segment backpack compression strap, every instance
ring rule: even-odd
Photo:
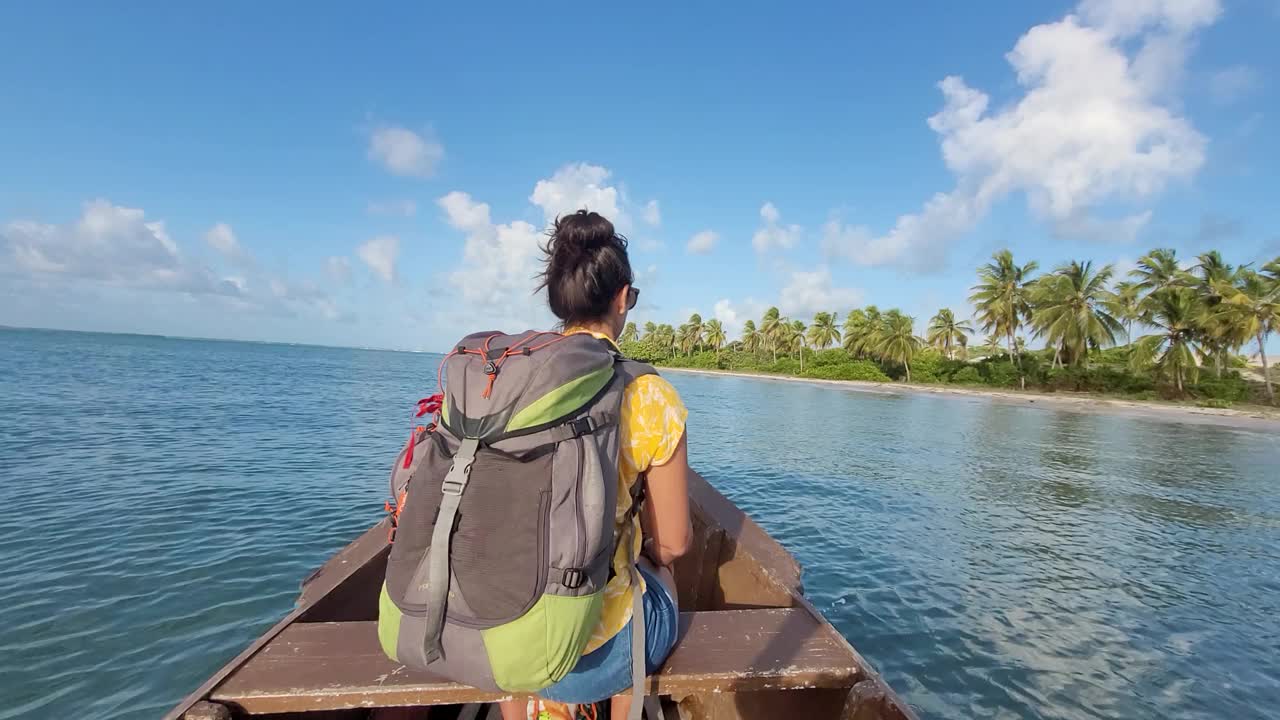
[[[420,564],[411,581],[406,597],[407,602],[419,602],[414,596],[420,595],[424,565],[426,570],[426,616],[428,627],[425,643],[425,658],[428,663],[441,659],[443,654],[441,642],[450,577],[449,559],[451,538],[462,496],[467,486],[479,443],[477,438],[464,438],[442,483],[442,500],[425,562]]]

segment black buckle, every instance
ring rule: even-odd
[[[586,579],[586,574],[580,569],[574,568],[564,569],[561,585],[569,589],[576,589],[582,586]]]
[[[585,416],[571,421],[568,424],[573,433],[573,437],[579,437],[594,432],[597,427],[595,421],[589,416]]]

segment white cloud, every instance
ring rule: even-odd
[[[405,199],[402,200],[372,201],[367,204],[367,213],[376,216],[390,216],[411,217],[417,214],[418,208],[416,201]]]
[[[835,287],[829,268],[825,266],[820,266],[812,271],[793,271],[786,286],[782,289],[779,302],[779,308],[784,314],[806,316],[820,311],[841,312],[862,303],[863,293],[860,289]]]
[[[1121,244],[1131,243],[1135,241],[1139,232],[1147,226],[1152,216],[1152,212],[1148,210],[1122,218],[1110,219],[1096,218],[1086,213],[1082,213],[1053,221],[1052,232],[1056,237],[1097,242],[1107,242]]]
[[[740,334],[742,324],[745,319],[729,299],[721,299],[715,303],[713,310],[714,318],[720,321],[728,336],[733,337]]]
[[[918,213],[901,216],[889,232],[878,237],[860,228],[828,226],[824,245],[829,253],[866,265],[893,264],[919,270],[935,269],[944,263],[947,242],[977,225],[995,203],[1014,193],[1024,193],[1034,215],[1060,226],[1087,227],[1082,219],[1098,206],[1112,201],[1141,202],[1162,191],[1169,182],[1191,177],[1204,163],[1206,140],[1165,102],[1184,66],[1193,33],[1215,21],[1221,10],[1216,0],[1084,0],[1074,13],[1057,22],[1036,26],[1023,35],[1006,57],[1025,91],[1020,100],[991,112],[988,96],[954,75],[938,83],[945,100],[943,109],[928,120],[931,128],[940,136],[944,161],[957,180],[953,191],[935,194]],[[1126,219],[1131,228],[1144,214],[1140,211]]]
[[[643,211],[642,218],[647,224],[655,227],[661,225],[661,212],[658,200],[654,199],[649,201],[645,206]]]
[[[721,299],[715,303],[713,313],[715,318],[720,321],[727,327],[731,325],[736,325],[739,321],[737,311],[729,299]]]
[[[236,283],[218,278],[210,270],[191,261],[183,255],[161,221],[148,221],[143,210],[118,206],[101,199],[86,203],[77,222],[67,225],[54,225],[25,220],[14,221],[0,228],[0,248],[6,249],[16,269],[29,274],[93,280],[115,286],[178,291],[198,294],[235,295],[241,291]]]
[[[1209,87],[1210,95],[1214,102],[1220,105],[1228,105],[1237,101],[1258,87],[1260,83],[1259,73],[1252,67],[1245,65],[1237,65],[1212,74],[1209,79]]]
[[[758,253],[765,253],[773,249],[788,249],[793,247],[797,244],[802,230],[799,225],[784,225],[780,224],[781,215],[772,202],[767,202],[759,209],[764,225],[754,233],[752,240],[753,246]]]
[[[78,220],[62,226],[19,220],[0,227],[0,267],[35,279],[34,292],[50,292],[63,299],[91,283],[115,290],[167,293],[199,302],[216,302],[219,309],[275,315],[293,315],[299,311],[312,311],[331,319],[340,315],[325,289],[311,280],[293,283],[258,272],[228,225],[219,223],[202,235],[204,242],[241,265],[242,274],[220,276],[184,254],[161,222],[148,220],[141,209],[121,207],[101,199],[86,203]],[[127,294],[103,295],[107,302],[155,304]]]
[[[370,269],[384,281],[388,283],[394,283],[397,275],[396,266],[399,250],[399,239],[394,236],[385,235],[373,238],[360,245],[357,249],[357,255]]]
[[[245,259],[245,253],[231,227],[225,223],[218,223],[205,233],[204,238],[207,244],[229,260],[240,262]]]
[[[539,244],[546,238],[538,228],[524,221],[496,224],[491,221],[489,204],[475,201],[468,193],[455,191],[439,199],[438,204],[445,212],[450,225],[466,233],[462,265],[451,274],[451,281],[469,307],[505,321],[525,323],[532,319],[531,306],[541,304],[532,302],[541,253]]]
[[[424,137],[413,131],[397,126],[384,126],[376,129],[371,133],[368,154],[370,159],[376,161],[391,173],[402,176],[423,178],[431,176],[444,153],[443,146],[433,139]]]
[[[659,267],[655,264],[651,264],[643,268],[634,268],[634,276],[636,287],[651,288],[658,283],[659,275]]]
[[[662,297],[662,293],[657,289],[660,284],[659,267],[655,264],[651,264],[645,267],[634,269],[634,285],[642,291],[637,305],[636,312],[641,313],[647,313],[658,309],[659,305],[654,300]]]
[[[688,253],[698,255],[704,255],[709,253],[714,249],[720,238],[719,234],[711,230],[704,230],[693,235],[687,244],[686,249]]]
[[[475,231],[483,228],[487,228],[490,224],[490,210],[488,204],[475,202],[468,193],[454,191],[440,198],[436,203],[446,212],[446,218],[450,225],[458,229],[466,231]]]
[[[503,326],[545,327],[552,319],[541,296],[536,291],[542,258],[541,245],[546,241],[545,228],[558,216],[584,208],[598,212],[611,220],[622,233],[627,231],[632,214],[622,190],[611,183],[611,172],[606,168],[585,163],[563,165],[551,177],[538,180],[527,200],[541,212],[546,224],[539,226],[520,220],[503,223],[495,222],[489,205],[462,191],[451,192],[436,200],[447,222],[465,234],[462,263],[450,273],[450,283],[472,315],[479,314]],[[640,302],[645,305],[652,296],[646,293]],[[652,282],[647,275],[640,275],[648,282]],[[649,274],[657,269],[650,265]]]
[[[326,259],[325,264],[325,272],[331,281],[339,285],[344,285],[350,280],[351,272],[351,265],[349,260],[345,257],[334,256]]]
[[[620,230],[629,225],[628,217],[622,209],[620,190],[606,183],[612,174],[607,168],[584,163],[562,166],[551,178],[539,180],[529,198],[530,202],[542,209],[548,223],[558,216],[586,209],[599,213],[613,222]]]
[[[743,324],[748,320],[752,320],[758,324],[760,318],[768,307],[764,304],[748,297],[744,302],[736,303],[726,298],[718,300],[713,307],[713,316],[720,321],[725,328],[727,335],[732,339],[740,335]]]

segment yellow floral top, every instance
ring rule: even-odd
[[[688,413],[675,388],[666,380],[656,375],[638,377],[626,388],[621,405],[618,502],[615,512],[615,537],[620,537],[630,508],[632,487],[640,475],[654,465],[661,465],[669,460],[677,448],[684,433]],[[642,546],[640,518],[634,517],[632,549],[618,546],[613,559],[614,576],[605,587],[601,620],[586,647],[587,654],[598,648],[622,630],[631,619],[632,606],[630,566],[639,558]],[[590,332],[584,329],[569,329],[566,333]],[[603,334],[591,332],[596,337],[613,341]],[[640,578],[642,593],[644,580]]]

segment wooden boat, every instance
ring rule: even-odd
[[[676,570],[683,638],[661,671],[649,679],[648,693],[661,696],[664,720],[680,718],[699,720],[843,718],[853,720],[911,720],[916,717],[852,647],[803,596],[800,569],[793,557],[746,515],[699,476],[690,483],[694,507],[693,550],[678,562]],[[222,720],[264,715],[277,720],[350,720],[376,717],[375,709],[433,706],[430,719],[499,717],[492,702],[504,698],[405,668],[387,659],[379,649],[375,631],[376,603],[388,554],[388,526],[384,520],[341,551],[305,581],[296,608],[169,713],[165,720]]]

